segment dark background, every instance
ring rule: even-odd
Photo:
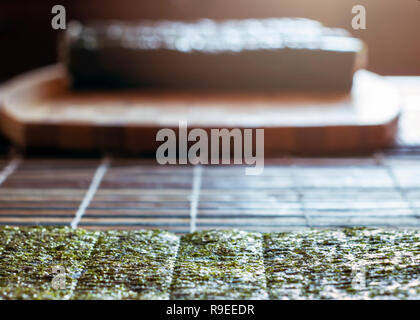
[[[58,3],[67,7],[67,20],[76,19],[84,20],[93,19],[115,19],[134,20],[143,18],[152,19],[193,19],[204,17],[217,19],[232,18],[298,16],[316,19],[329,26],[342,27],[348,29],[356,36],[366,41],[369,47],[369,69],[381,74],[398,75],[420,75],[420,1],[412,0],[246,0],[73,0],[52,1],[48,0],[0,0],[0,56],[1,60],[0,71],[0,82],[21,72],[56,62],[56,40],[58,32],[51,28],[51,8]],[[367,30],[351,30],[352,7],[357,4],[363,4],[367,10]]]

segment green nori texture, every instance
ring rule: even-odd
[[[97,239],[97,233],[80,230],[73,230],[65,228],[53,228],[39,227],[37,228],[22,228],[17,232],[13,229],[14,236],[9,240],[3,251],[0,262],[0,298],[5,299],[65,299],[70,297],[80,275]],[[54,289],[53,284],[53,278],[64,270],[66,271],[65,276],[64,286]]]
[[[420,298],[420,235],[418,231],[408,231],[365,229],[344,229],[332,231],[312,231],[276,234],[265,234],[265,259],[267,282],[270,299],[346,299],[399,298]]]
[[[180,237],[165,231],[156,230],[144,231],[109,231],[101,232],[52,227],[34,227],[28,228],[0,227],[0,299],[234,299],[420,299],[420,230],[372,229],[361,228],[326,230],[311,230],[286,233],[275,233],[265,234],[233,230],[212,230],[193,233]],[[57,287],[52,285],[57,276],[53,271],[53,267],[61,267],[65,269],[64,285]]]
[[[5,227],[0,228],[0,254],[2,254],[4,250],[7,245],[12,239],[15,235],[15,234],[19,233],[20,228],[14,227],[5,226]]]
[[[76,290],[73,299],[169,299],[169,287],[171,283],[173,268],[179,243],[179,237],[165,231],[154,230],[152,231],[106,231],[100,237],[88,263],[86,271],[80,279]]]
[[[211,231],[198,232],[187,235],[182,239],[179,251],[175,271],[171,298],[176,299],[264,299],[268,297],[267,292],[262,251],[263,243],[261,234],[234,230],[209,230]]]

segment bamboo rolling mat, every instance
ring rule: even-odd
[[[159,166],[153,159],[143,160],[118,158],[70,159],[2,158],[1,163],[0,184],[0,225],[69,225],[91,229],[163,229],[178,233],[217,228],[273,232],[314,227],[330,227],[363,226],[419,228],[420,221],[420,151],[412,148],[408,150],[400,149],[362,158],[283,158],[266,160],[264,173],[259,176],[246,176],[243,166]]]

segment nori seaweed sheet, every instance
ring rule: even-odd
[[[84,266],[97,239],[98,234],[94,232],[89,232],[82,230],[73,230],[65,228],[54,228],[38,227],[36,228],[21,228],[8,242],[1,256],[0,263],[0,298],[5,299],[64,299],[69,298],[83,270]],[[54,289],[53,278],[58,275],[65,278],[62,285]]]
[[[16,227],[12,227],[6,226],[1,228],[0,229],[0,255],[2,254],[4,250],[7,245],[12,239],[15,235],[15,234],[19,233],[20,229]]]
[[[0,299],[264,299],[420,299],[420,230],[377,229],[355,228],[350,229],[316,230],[265,234],[234,230],[210,230],[179,236],[161,230],[137,231],[91,231],[52,227],[0,227]],[[51,268],[60,266],[65,269],[64,285],[57,288],[52,285],[57,276]]]
[[[362,41],[352,37],[344,29],[328,28],[316,21],[298,18],[254,19],[216,21],[207,19],[193,22],[181,21],[139,21],[135,23],[113,22],[70,23],[60,47],[60,56],[69,73],[72,86],[79,89],[106,88],[157,88],[193,90],[254,91],[302,90],[319,91],[347,91],[351,90],[354,71],[364,66],[366,59],[366,48]]]
[[[369,229],[341,229],[332,231],[328,230],[273,234],[265,234],[265,259],[267,282],[269,293],[271,299],[331,299],[414,298],[420,298],[420,235],[418,231],[412,231]]]
[[[267,299],[267,292],[262,251],[263,243],[261,234],[234,230],[212,230],[193,233],[183,237],[179,251],[174,276],[174,281],[172,287],[171,298],[176,299]]]
[[[179,237],[165,231],[154,230],[152,231],[106,231],[100,237],[87,265],[86,271],[80,279],[72,299],[169,299],[169,288],[172,277],[172,272],[179,243]]]

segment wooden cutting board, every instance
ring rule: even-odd
[[[378,75],[365,71],[358,71],[355,76],[352,94],[245,93],[170,92],[166,91],[70,91],[66,73],[61,65],[55,65],[25,74],[7,84],[3,93],[0,120],[3,133],[17,145],[24,148],[46,148],[62,150],[112,150],[153,153],[158,145],[155,138],[158,130],[162,128],[178,129],[179,121],[187,121],[188,128],[203,128],[207,130],[214,128],[265,128],[265,154],[288,153],[352,153],[369,151],[385,147],[393,143],[396,134],[401,105],[398,90]]]

